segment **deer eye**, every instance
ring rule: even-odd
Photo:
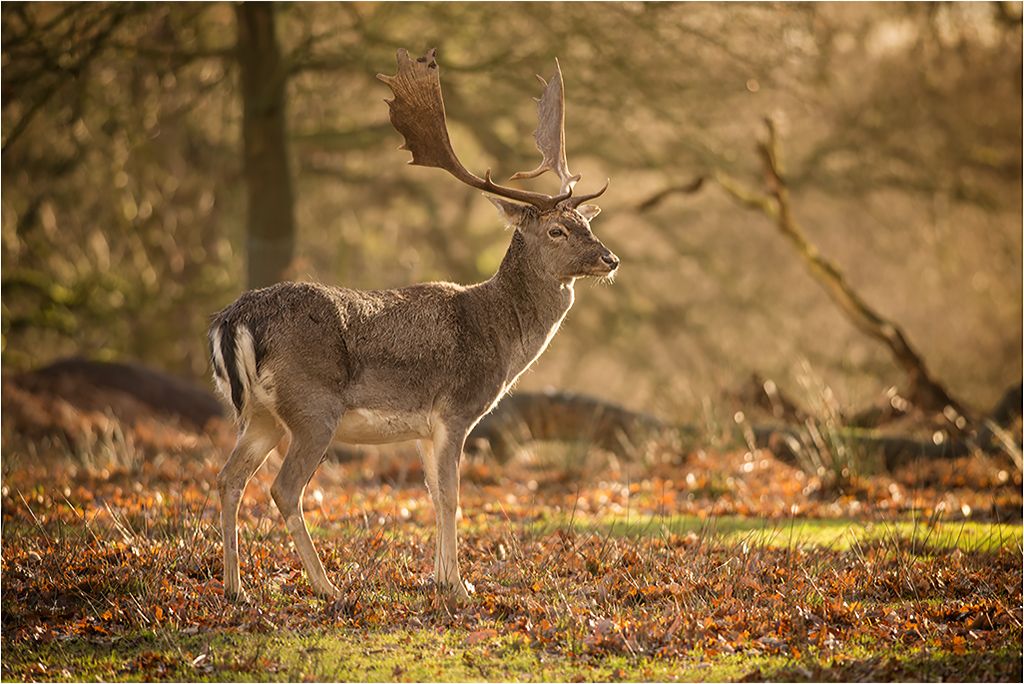
[[[566,235],[565,231],[560,228],[554,228],[550,230],[549,229],[548,233],[550,237],[555,238],[565,237]]]

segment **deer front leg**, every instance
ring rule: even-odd
[[[439,498],[438,469],[436,453],[433,440],[418,440],[417,447],[424,473],[425,484],[432,501],[436,517],[439,521],[441,508]],[[440,533],[435,535],[433,567],[433,578],[436,583],[441,581],[440,566]]]
[[[469,597],[467,589],[460,576],[458,564],[456,517],[459,501],[459,467],[464,443],[467,433],[464,429],[457,430],[440,425],[435,431],[433,443],[433,452],[437,474],[437,493],[435,500],[437,519],[437,552],[435,564],[435,579],[439,587],[444,588],[455,600],[465,600]]]

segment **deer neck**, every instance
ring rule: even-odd
[[[543,272],[530,258],[523,236],[517,228],[513,235],[511,243],[496,274],[491,281],[495,298],[493,310],[504,333],[502,337],[507,340],[510,366],[508,382],[509,384],[543,352],[574,302],[574,279],[562,280]]]

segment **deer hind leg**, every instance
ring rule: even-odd
[[[265,412],[257,410],[250,418],[239,434],[236,445],[219,474],[217,481],[221,504],[221,521],[224,563],[224,594],[230,599],[245,600],[244,591],[241,587],[238,548],[237,519],[240,504],[246,485],[262,465],[283,436],[284,431],[274,418]]]
[[[310,582],[316,594],[326,598],[338,597],[338,591],[328,578],[309,534],[303,515],[302,500],[305,488],[322,461],[327,448],[330,444],[340,416],[340,411],[327,416],[319,415],[314,419],[307,415],[300,425],[289,424],[292,435],[291,444],[280,471],[271,488],[271,492],[276,504],[284,519]]]
[[[435,498],[437,509],[437,522],[438,552],[435,578],[439,586],[446,589],[454,599],[461,600],[469,599],[467,589],[460,576],[458,564],[456,517],[459,501],[459,466],[467,431],[438,426],[434,435],[434,454],[436,459],[437,477],[437,494]]]

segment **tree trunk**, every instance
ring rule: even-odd
[[[269,285],[284,279],[293,257],[295,229],[292,191],[285,137],[285,93],[286,75],[276,40],[273,3],[244,2],[235,6],[238,30],[237,53],[240,66],[243,103],[244,177],[247,189],[248,285],[253,288]]]

